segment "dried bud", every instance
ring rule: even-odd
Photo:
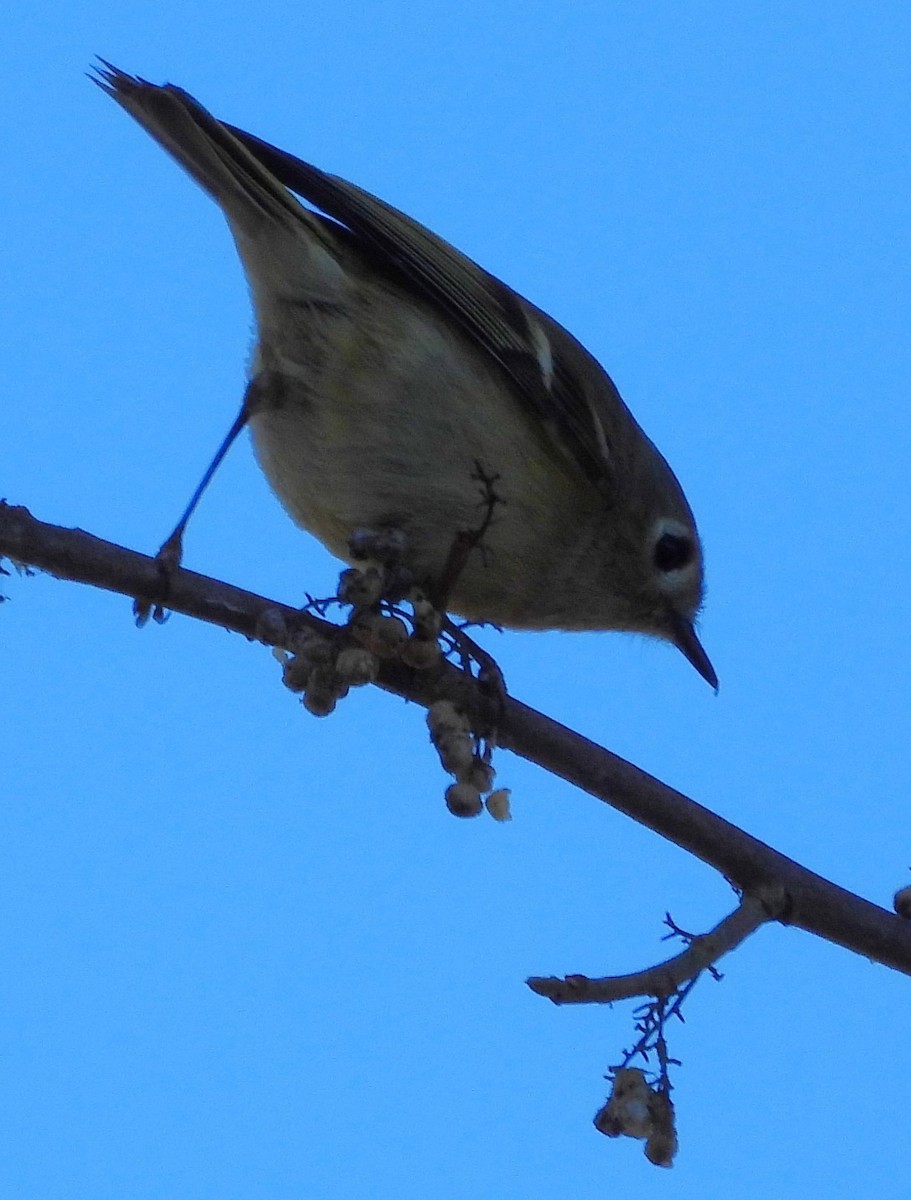
[[[379,669],[379,661],[375,654],[365,648],[358,646],[344,648],[339,654],[335,663],[335,672],[340,681],[351,686],[362,686],[373,682],[377,677]]]
[[[408,637],[408,631],[403,621],[397,618],[368,612],[357,614],[350,624],[351,633],[363,646],[381,658],[395,657]]]
[[[341,572],[337,592],[338,599],[357,608],[369,607],[377,603],[383,595],[383,578],[381,573],[376,567],[369,567],[363,571],[355,568],[349,568]]]
[[[304,690],[314,669],[314,665],[301,656],[288,656],[283,663],[282,680],[283,684],[291,691],[299,692]]]
[[[415,631],[418,636],[435,640],[439,635],[443,621],[443,616],[420,589],[412,589],[410,595],[414,618]]]
[[[479,792],[466,783],[454,783],[447,788],[445,795],[447,808],[454,815],[461,818],[469,818],[478,816],[483,811],[483,806]]]
[[[678,1141],[675,1133],[655,1132],[647,1139],[644,1152],[649,1161],[660,1167],[671,1168],[678,1149]]]
[[[469,783],[483,793],[489,792],[492,788],[495,776],[495,772],[492,766],[478,755],[474,755],[465,774],[460,777],[462,782]]]
[[[401,647],[400,656],[402,662],[416,670],[426,670],[435,667],[441,660],[442,652],[438,643],[434,638],[415,634],[408,638]]]
[[[432,738],[446,730],[452,730],[466,733],[470,731],[470,726],[467,716],[449,700],[440,700],[433,703],[428,709],[426,719]]]
[[[666,1091],[653,1091],[650,1096],[649,1107],[652,1119],[652,1129],[648,1137],[644,1151],[647,1158],[655,1165],[670,1168],[678,1148],[678,1143],[675,1125],[674,1105]]]
[[[334,656],[334,646],[328,639],[319,634],[309,631],[301,631],[294,639],[290,646],[293,654],[313,666],[327,664],[331,662]]]
[[[309,713],[317,717],[326,717],[333,712],[337,704],[337,696],[332,690],[314,689],[308,687],[302,699],[302,703]]]
[[[339,679],[331,665],[325,664],[313,668],[308,679],[302,703],[313,716],[327,716],[333,711],[338,700],[344,697],[348,691],[348,686]]]
[[[627,1136],[638,1138],[646,1138],[652,1132],[652,1121],[649,1102],[652,1094],[641,1068],[621,1068],[614,1073],[612,1090],[607,1102],[597,1114],[594,1123],[599,1131],[610,1137]]]
[[[437,750],[444,770],[460,778],[460,782],[464,782],[475,791],[480,790],[461,777],[470,770],[474,755],[473,743],[470,735],[462,731],[449,729],[445,729],[437,736],[430,735]]]
[[[490,793],[485,800],[485,805],[490,815],[499,822],[505,822],[512,819],[510,808],[510,789],[502,788]]]

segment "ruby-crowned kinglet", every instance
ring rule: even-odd
[[[221,205],[249,280],[258,333],[250,370],[248,418],[261,467],[292,517],[344,560],[355,531],[393,529],[404,534],[404,562],[419,583],[431,586],[445,570],[456,535],[479,525],[479,476],[495,482],[496,503],[489,527],[452,582],[447,607],[469,620],[523,629],[617,629],[656,635],[675,644],[713,688],[718,678],[692,627],[703,593],[702,551],[691,510],[671,469],[628,411],[611,379],[587,350],[558,323],[421,225],[367,192],[217,120],[178,87],[153,85],[105,63],[96,80]],[[304,208],[292,191],[322,211]]]

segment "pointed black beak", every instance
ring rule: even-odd
[[[692,665],[717,693],[719,685],[718,677],[696,633],[692,622],[677,613],[672,613],[672,640]]]

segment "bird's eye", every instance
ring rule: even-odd
[[[653,561],[658,570],[665,574],[685,567],[692,561],[694,554],[694,543],[688,536],[665,532],[658,538],[653,551]]]

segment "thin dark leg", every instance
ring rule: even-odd
[[[182,540],[185,529],[204,492],[230,448],[248,421],[255,380],[248,384],[239,412],[196,488],[175,528],[157,552],[156,559],[159,565],[162,585],[162,595],[166,597],[173,575],[180,567],[182,556]],[[133,609],[138,626],[145,624],[150,615],[159,623],[165,619],[165,611],[161,603],[138,599],[134,602]]]

